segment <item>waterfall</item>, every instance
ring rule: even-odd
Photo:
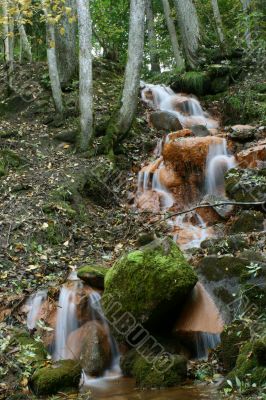
[[[38,318],[40,314],[42,305],[47,298],[47,290],[42,290],[40,291],[39,291],[35,294],[31,296],[30,297],[27,303],[27,305],[29,308],[27,316],[27,326],[29,330],[30,330],[34,329],[39,318]]]
[[[163,166],[163,163],[161,163],[158,169],[154,172],[152,180],[152,189],[160,194],[161,205],[162,209],[167,209],[173,206],[174,202],[174,199],[172,195],[166,188],[162,183],[160,179],[160,170]]]
[[[74,357],[71,353],[67,347],[67,341],[69,334],[73,331],[78,328],[78,323],[76,311],[76,294],[77,290],[81,284],[79,280],[73,280],[68,284],[62,286],[59,297],[58,307],[56,323],[55,338],[55,347],[53,356],[54,360],[68,359]]]
[[[224,175],[227,171],[235,166],[235,161],[234,157],[229,155],[227,148],[227,144],[224,138],[221,143],[214,143],[209,146],[209,151],[208,156],[206,162],[206,175],[205,181],[206,193],[212,195],[225,196],[224,187]]]
[[[203,125],[210,129],[219,127],[217,121],[210,118],[206,112],[204,112],[198,100],[190,96],[187,96],[183,94],[175,94],[170,87],[167,87],[163,85],[155,85],[143,83],[142,86],[141,96],[143,101],[149,106],[155,110],[167,111],[176,116],[183,127],[190,127],[194,125]]]

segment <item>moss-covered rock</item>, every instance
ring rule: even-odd
[[[225,327],[225,328],[221,335],[221,343],[220,347],[221,351],[220,350],[221,359],[223,366],[226,371],[231,371],[235,367],[240,348],[243,343],[250,339],[250,331],[248,327],[244,325],[241,321],[236,321],[231,324]]]
[[[225,278],[235,277],[240,278],[241,275],[246,272],[246,266],[249,265],[249,261],[245,259],[235,257],[233,256],[226,255],[222,256],[207,256],[203,258],[200,262],[198,266],[199,271],[210,281],[217,281],[221,280]]]
[[[265,199],[266,185],[266,169],[242,169],[236,168],[228,171],[225,177],[225,186],[226,192],[228,196],[236,201],[246,201],[251,202],[262,201]]]
[[[27,164],[27,161],[22,157],[12,150],[6,148],[1,150],[0,151],[0,169],[2,170],[6,170],[11,167],[12,168],[17,168]]]
[[[68,389],[77,389],[79,385],[81,373],[81,366],[77,361],[73,360],[62,360],[55,363],[45,367],[38,369],[32,376],[30,381],[30,385],[33,391],[38,395],[50,395],[55,394],[62,389],[64,391]]]
[[[187,363],[186,359],[182,356],[178,355],[171,355],[159,356],[154,358],[152,363],[147,362],[141,355],[137,355],[134,361],[133,370],[133,376],[136,380],[137,386],[141,388],[158,388],[169,387],[179,385],[183,381],[184,381],[187,375]],[[169,368],[165,368],[167,364]]]
[[[158,330],[163,330],[171,325],[176,317],[177,310],[181,308],[185,299],[197,282],[197,276],[186,260],[180,249],[177,246],[169,237],[163,240],[156,240],[145,246],[124,256],[116,262],[106,275],[105,280],[105,291],[102,299],[107,318],[112,321],[112,307],[110,307],[110,302],[120,302],[118,314],[132,313],[137,322],[144,323],[151,329]]]
[[[200,247],[208,252],[206,253],[212,255],[217,254],[224,254],[233,253],[236,251],[242,250],[246,248],[248,248],[249,244],[248,239],[245,235],[237,234],[235,235],[231,235],[226,237],[215,239],[208,239],[202,242]]]
[[[133,369],[134,363],[138,355],[135,349],[132,349],[128,351],[123,355],[121,356],[120,361],[120,365],[123,376],[128,377],[132,377],[133,375]]]
[[[210,92],[211,81],[209,76],[207,72],[203,71],[188,71],[190,72],[185,72],[174,79],[171,85],[172,89],[178,92],[182,91],[186,93],[192,93],[198,95],[202,95],[206,94]]]
[[[48,214],[52,213],[57,212],[67,215],[69,218],[73,218],[76,216],[76,212],[70,205],[70,204],[64,201],[50,201],[46,203],[45,203],[42,208],[44,212],[44,213]]]
[[[262,212],[260,212],[252,210],[243,210],[233,223],[230,228],[230,233],[252,232],[257,231],[262,231],[264,226],[264,216]]]
[[[107,268],[102,266],[87,265],[78,269],[77,274],[78,277],[86,283],[93,287],[101,289],[105,288],[104,287],[104,280],[105,276],[108,271],[108,269]]]
[[[235,368],[229,373],[228,378],[233,381],[237,377],[241,381],[248,380],[252,384],[254,383],[259,386],[265,384],[266,380],[266,369],[265,364],[261,364],[261,355],[260,353],[261,349],[266,349],[265,338],[250,342],[246,342],[241,348],[237,359]],[[258,353],[260,358],[258,360]],[[258,352],[259,348],[259,354]]]

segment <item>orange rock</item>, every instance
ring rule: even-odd
[[[163,157],[165,162],[171,163],[175,171],[182,176],[187,175],[187,170],[191,171],[196,169],[197,170],[203,171],[205,167],[210,144],[215,143],[222,143],[222,138],[211,136],[203,137],[180,138],[178,141],[166,143],[163,150]]]
[[[262,140],[257,143],[257,145],[249,148],[240,152],[236,155],[236,159],[239,164],[240,167],[245,168],[253,168],[260,167],[260,165],[264,162],[266,162],[266,140]]]
[[[188,129],[184,129],[174,132],[172,132],[166,137],[170,140],[168,141],[172,141],[178,138],[190,136],[194,136],[192,130]]]
[[[144,210],[155,212],[159,212],[160,210],[160,197],[159,193],[149,190],[150,191],[146,191],[139,196],[138,197],[136,201],[136,204],[139,209]]]

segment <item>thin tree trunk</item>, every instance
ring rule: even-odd
[[[9,49],[9,32],[8,13],[8,2],[7,0],[3,0],[2,6],[4,22],[3,25],[3,36],[4,50],[5,62],[8,63],[9,61],[9,54],[10,56]]]
[[[80,114],[80,125],[81,131],[79,137],[79,141],[78,145],[80,150],[84,151],[88,150],[93,134],[93,92],[92,69],[92,28],[90,12],[90,2],[87,0],[77,0],[78,27],[79,31],[79,92]]]
[[[106,135],[103,142],[106,151],[111,152],[117,142],[122,139],[130,129],[136,112],[138,100],[138,94],[140,82],[140,77],[143,58],[145,22],[145,0],[131,0],[130,5],[130,21],[128,47],[128,56],[125,74],[124,86],[121,101],[121,106],[118,112],[115,113],[109,122],[106,131]]]
[[[248,48],[251,48],[251,36],[250,27],[249,12],[249,8],[251,1],[252,0],[240,0],[242,5],[243,10],[246,17],[246,25],[245,38],[246,44]]]
[[[44,0],[42,0],[43,7],[43,11],[46,18],[46,32],[47,50],[47,54],[49,73],[50,80],[53,98],[55,106],[57,113],[62,116],[64,111],[62,96],[61,88],[58,70],[57,63],[55,45],[55,28],[53,23],[49,23],[48,16],[50,10],[47,9],[45,5]]]
[[[218,1],[216,0],[212,0],[212,5],[214,16],[215,21],[219,38],[220,42],[222,46],[225,46],[225,39],[224,35],[223,30],[222,20],[219,8]]]
[[[160,72],[160,67],[159,58],[157,54],[156,53],[156,34],[154,28],[154,17],[152,5],[152,0],[146,0],[146,10],[147,26],[149,43],[150,55],[151,67],[151,71],[154,72]]]
[[[184,61],[181,55],[180,49],[179,46],[175,27],[174,22],[171,16],[171,11],[170,7],[169,2],[168,0],[162,0],[163,7],[170,38],[172,46],[173,52],[177,67],[181,69],[185,68],[184,67]]]
[[[196,9],[194,4],[192,0],[174,0],[177,12],[178,18],[181,34],[184,51],[185,51],[186,59],[191,68],[195,68],[197,64],[198,60],[198,52],[200,37],[200,31],[199,22]]]
[[[60,28],[56,26],[55,32],[56,40],[56,50],[58,66],[59,75],[61,84],[65,86],[69,84],[74,75],[78,68],[78,59],[76,43],[77,31],[77,22],[69,22],[70,15],[64,11],[61,18],[60,23]],[[75,15],[75,11],[76,7],[75,0],[65,0],[64,7],[71,8],[71,16]],[[60,34],[60,29],[63,28],[64,32]]]
[[[27,36],[23,22],[19,9],[18,8],[17,17],[17,23],[18,29],[20,36],[20,55],[19,59],[20,63],[22,62],[24,57],[24,52],[25,54],[25,58],[29,60],[31,63],[32,59],[32,55],[31,46]]]

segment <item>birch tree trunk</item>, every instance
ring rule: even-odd
[[[112,152],[115,144],[117,144],[119,140],[123,139],[130,129],[136,112],[138,100],[138,94],[140,83],[140,77],[143,58],[145,22],[145,0],[131,0],[130,5],[130,20],[128,46],[128,56],[125,74],[124,86],[121,101],[121,107],[112,117],[108,124],[103,142],[105,152]]]
[[[43,10],[44,14],[46,18],[46,31],[47,51],[47,55],[49,74],[52,92],[54,102],[56,111],[59,115],[63,116],[64,109],[63,105],[61,88],[58,70],[57,63],[55,45],[55,28],[54,24],[49,22],[48,14],[50,10],[47,9],[44,0],[42,0]]]
[[[4,54],[6,63],[10,62],[9,61],[9,54],[10,56],[9,49],[9,31],[8,12],[8,2],[7,0],[3,0],[2,6],[4,22],[3,25],[3,36],[4,50]]]
[[[185,68],[184,67],[184,61],[181,55],[180,49],[179,46],[175,27],[174,22],[171,16],[171,11],[170,7],[169,2],[168,0],[162,0],[163,7],[167,26],[172,46],[173,52],[177,67],[181,69]]]
[[[24,58],[24,54],[25,54],[25,58],[28,59],[31,63],[32,59],[32,55],[31,46],[27,36],[21,15],[21,14],[18,8],[17,15],[17,25],[20,37],[20,54],[19,59],[20,63],[22,62]]]
[[[77,22],[69,22],[69,17],[75,15],[76,8],[76,4],[75,0],[67,0],[64,4],[65,8],[60,21],[60,28],[63,28],[64,34],[60,33],[59,27],[56,27],[55,33],[56,37],[56,50],[58,66],[59,75],[61,84],[65,86],[69,84],[74,75],[78,68],[78,57],[76,44],[77,32]],[[69,13],[65,11],[70,7],[72,11]]]
[[[151,69],[151,71],[156,72],[160,72],[160,67],[159,58],[157,54],[156,53],[156,36],[154,28],[154,17],[152,5],[152,0],[146,0],[146,12],[147,24],[148,36],[150,53]]]
[[[225,39],[224,35],[223,30],[222,20],[219,8],[218,1],[216,0],[212,0],[212,5],[214,16],[215,21],[219,38],[220,42],[224,47],[225,44]]]
[[[246,17],[246,25],[245,38],[246,44],[248,48],[251,48],[251,34],[250,29],[249,12],[249,8],[251,1],[252,0],[241,0],[242,7],[245,15]]]
[[[186,55],[186,59],[191,68],[195,68],[197,64],[198,58],[198,52],[200,37],[200,31],[199,22],[196,9],[194,5],[193,0],[174,0],[178,16],[178,18],[181,34],[183,47]]]
[[[78,27],[79,31],[79,95],[80,117],[80,134],[78,140],[79,150],[84,151],[88,150],[93,134],[93,92],[92,69],[92,28],[90,12],[90,2],[87,0],[77,0]]]

